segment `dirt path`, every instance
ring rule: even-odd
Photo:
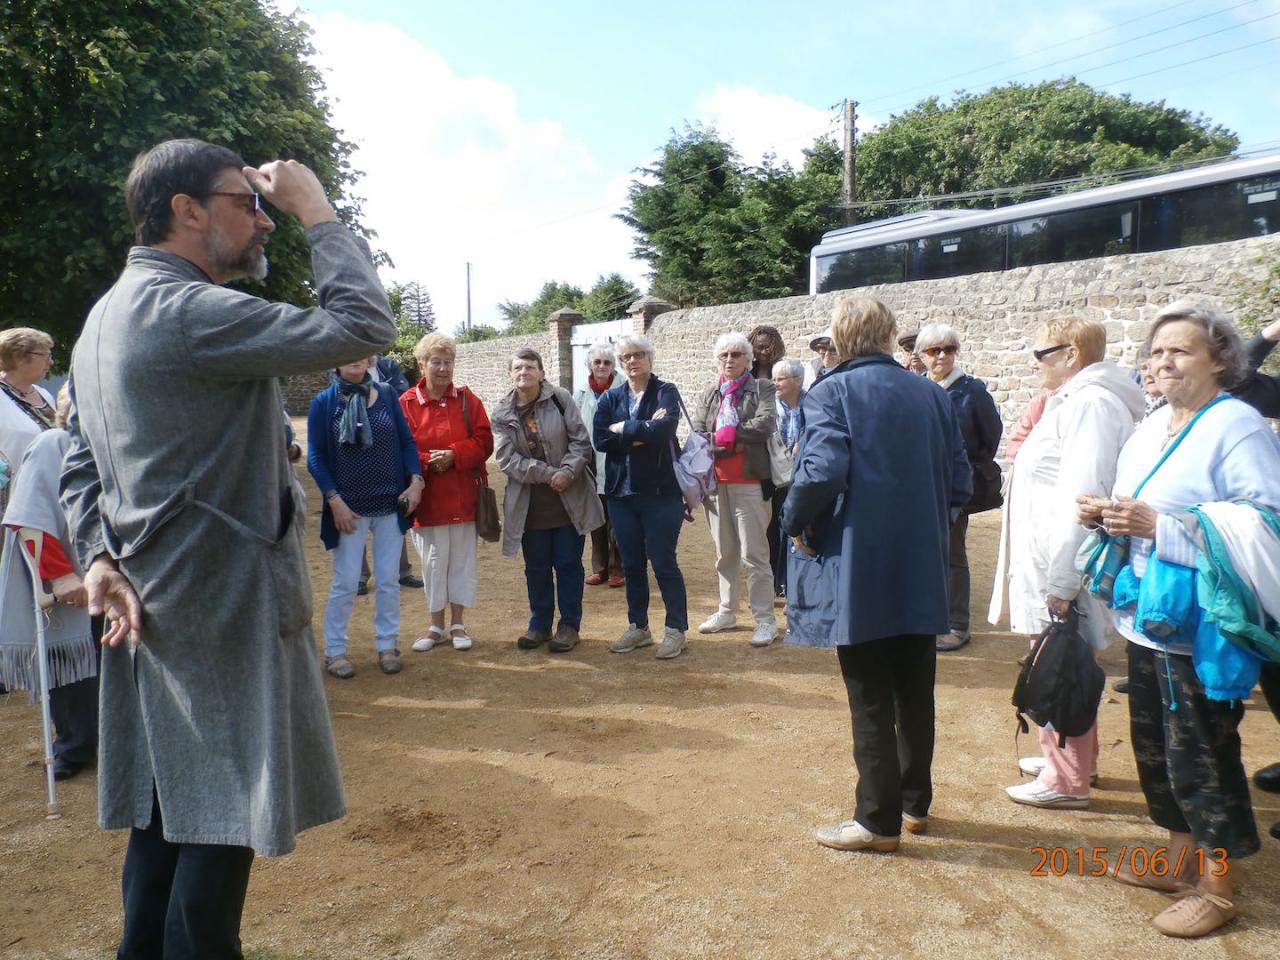
[[[1074,874],[1036,878],[1037,848],[1119,848],[1160,843],[1160,832],[1147,820],[1129,747],[1125,698],[1109,693],[1101,708],[1101,785],[1088,812],[1046,812],[1010,804],[1001,788],[1018,780],[1010,693],[1021,643],[1007,633],[987,632],[939,663],[936,798],[929,835],[905,840],[897,856],[835,853],[812,842],[812,828],[852,812],[849,712],[832,651],[748,647],[749,630],[692,639],[687,656],[661,663],[647,651],[611,656],[606,646],[626,624],[623,591],[588,587],[583,645],[565,658],[514,649],[527,612],[521,566],[482,544],[480,602],[472,623],[473,651],[407,652],[426,615],[421,593],[404,593],[404,673],[384,678],[373,660],[371,597],[358,601],[353,626],[354,681],[327,683],[351,810],[346,820],[304,834],[295,855],[255,866],[244,926],[245,945],[310,958],[585,958],[1110,957],[1264,958],[1280,956],[1280,843],[1265,837],[1263,852],[1239,866],[1244,914],[1225,935],[1192,944],[1166,940],[1146,923],[1165,901],[1160,895]],[[126,835],[95,830],[95,776],[86,774],[62,786],[64,820],[45,822],[38,766],[39,714],[19,694],[0,701],[0,956],[104,957],[119,933],[118,873]],[[680,548],[695,624],[716,605],[713,559],[705,522],[686,526]],[[1280,758],[1280,730],[1260,699],[1250,703],[1242,730],[1248,770]],[[977,517],[970,532],[975,611],[986,611],[997,517]],[[310,556],[319,620],[330,572],[313,521]],[[1280,797],[1254,792],[1261,829],[1280,818]],[[1112,677],[1122,673],[1119,643],[1103,656]],[[1022,738],[1021,753],[1035,753],[1034,737]]]

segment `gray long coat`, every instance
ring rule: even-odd
[[[72,444],[64,464],[62,496],[82,563],[108,551],[137,590],[143,606],[142,646],[107,649],[102,663],[99,816],[103,828],[145,827],[150,823],[154,780],[168,841],[243,845],[267,856],[290,852],[298,831],[344,816],[345,806],[320,669],[311,634],[312,602],[300,535],[306,502],[286,458],[279,376],[332,367],[382,351],[397,333],[366,245],[336,222],[308,229],[320,307],[304,309],[216,286],[192,262],[157,248],[134,247],[120,278],[91,311],[72,359]]]
[[[569,391],[544,381],[534,407],[535,420],[547,455],[546,462],[532,456],[515,409],[515,390],[511,391],[498,402],[490,418],[495,444],[495,461],[509,479],[504,493],[502,553],[514,558],[521,544],[530,498],[530,484],[548,482],[557,471],[568,471],[575,480],[559,497],[578,534],[584,535],[604,524],[604,515],[595,484],[586,466],[595,459],[589,432]],[[563,410],[562,414],[553,397],[558,398]]]

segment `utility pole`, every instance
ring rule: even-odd
[[[471,269],[472,265],[470,261],[466,261],[466,324],[465,329],[470,330],[472,327],[471,302]]]
[[[845,98],[843,103],[844,111],[843,138],[843,171],[842,194],[844,209],[844,223],[850,225],[856,222],[854,207],[856,200],[856,185],[855,181],[856,161],[856,142],[855,138],[856,102]]]

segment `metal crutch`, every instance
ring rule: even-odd
[[[45,583],[39,575],[39,565],[45,535],[43,531],[23,526],[18,531],[18,546],[29,571],[33,587],[37,655],[44,755],[43,762],[46,774],[47,792],[47,819],[53,820],[61,817],[58,807],[53,766],[53,745],[47,641],[45,635],[45,618],[55,601],[51,592],[46,590]]]

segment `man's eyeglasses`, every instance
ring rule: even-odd
[[[245,198],[250,199],[250,205],[244,207],[246,212],[254,215],[261,210],[261,196],[256,192],[247,192],[213,191],[208,195],[213,196],[223,196]]]
[[[634,352],[620,355],[619,360],[623,363],[629,363],[634,361],[638,361],[648,356],[648,354],[644,352]]]
[[[955,355],[959,348],[955,345],[940,346],[927,348],[922,352],[931,358],[935,358],[945,355]]]
[[[1033,350],[1033,356],[1037,361],[1042,362],[1049,356],[1072,345],[1068,343],[1063,343],[1054,346],[1048,347],[1038,350]]]

